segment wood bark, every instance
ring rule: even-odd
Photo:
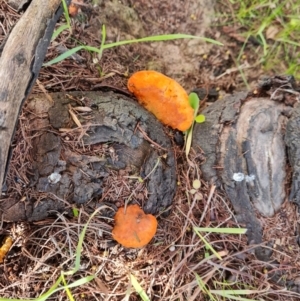
[[[33,0],[19,21],[12,30],[4,46],[0,60],[0,142],[0,191],[2,190],[2,186],[5,176],[9,159],[9,155],[12,139],[20,110],[24,101],[28,95],[36,79],[43,62],[51,37],[55,24],[63,10],[59,9],[62,0]]]
[[[110,189],[122,191],[121,187],[117,188],[118,184],[113,187],[108,187],[106,180],[110,175],[110,171],[120,172],[125,176],[124,180],[129,175],[139,176],[144,179],[145,191],[147,196],[139,196],[135,192],[127,199],[131,201],[139,201],[146,213],[167,215],[170,211],[171,206],[176,189],[176,165],[174,152],[169,137],[165,134],[163,126],[155,117],[136,102],[126,96],[110,92],[98,92],[82,92],[56,93],[50,94],[54,104],[43,95],[31,95],[26,103],[26,111],[23,116],[31,122],[26,127],[28,137],[34,137],[30,143],[32,147],[22,170],[18,170],[18,174],[26,173],[27,185],[20,186],[21,192],[16,187],[14,168],[10,170],[7,177],[8,192],[2,199],[0,203],[0,220],[11,222],[24,220],[29,222],[46,219],[54,215],[58,212],[72,214],[69,207],[74,203],[79,206],[86,205],[87,208],[102,206],[104,202],[112,207],[122,200],[122,197],[114,199],[106,196]],[[84,101],[89,112],[82,117],[78,116],[83,128],[77,128],[69,113],[70,107],[77,107],[79,101]],[[20,195],[26,195],[26,201],[20,201]],[[128,179],[128,184],[137,181]],[[65,135],[58,129],[64,129]],[[109,145],[109,152],[104,151]],[[71,146],[76,144],[76,150]]]
[[[275,77],[264,80],[254,93],[240,92],[229,96],[223,100],[216,102],[202,112],[206,117],[206,122],[202,124],[197,124],[194,129],[193,144],[194,149],[201,149],[207,159],[201,165],[204,179],[215,183],[225,191],[233,206],[238,221],[246,225],[249,242],[260,244],[262,240],[262,226],[257,215],[261,215],[271,217],[279,210],[286,197],[286,183],[288,167],[291,166],[293,171],[290,199],[300,204],[299,174],[300,168],[299,136],[300,128],[300,112],[298,102],[300,94],[292,77]],[[257,248],[255,254],[261,259],[266,258],[263,248]]]

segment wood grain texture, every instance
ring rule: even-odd
[[[233,207],[237,221],[246,225],[249,244],[260,244],[263,240],[263,225],[259,217],[261,216],[271,217],[280,210],[281,206],[286,199],[287,185],[290,181],[288,173],[292,166],[293,174],[290,199],[300,204],[299,182],[300,162],[299,142],[300,124],[300,112],[298,101],[300,93],[293,78],[288,76],[275,76],[270,78],[266,78],[259,82],[256,93],[240,92],[229,95],[223,99],[215,102],[201,112],[207,117],[204,124],[196,124],[194,128],[192,147],[196,150],[201,149],[207,159],[200,164],[203,178],[207,181],[215,184],[225,192]],[[260,247],[255,249],[256,256],[261,260],[269,261],[270,253],[268,248]]]
[[[34,65],[36,60],[42,59],[36,56],[36,49],[39,45],[39,41],[43,39],[47,26],[47,22],[56,12],[62,0],[33,0],[22,17],[13,29],[4,47],[0,61],[0,142],[0,192],[3,182],[11,143],[20,110],[27,94],[32,86],[32,81],[35,76],[32,71]]]

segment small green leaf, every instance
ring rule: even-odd
[[[78,217],[79,213],[79,210],[75,207],[73,207],[72,210],[74,217]]]
[[[197,115],[195,118],[195,120],[197,123],[201,123],[205,122],[205,116],[203,114],[199,114],[201,115]]]
[[[199,110],[199,105],[200,101],[198,95],[195,93],[193,92],[189,94],[189,102],[191,106],[196,112],[195,114],[197,114],[198,108]]]

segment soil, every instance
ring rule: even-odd
[[[80,267],[75,276],[68,278],[69,283],[92,274],[97,276],[94,281],[71,289],[76,300],[141,300],[130,284],[130,274],[135,276],[151,300],[207,300],[195,277],[196,272],[210,290],[217,289],[224,290],[224,282],[232,284],[231,289],[254,289],[252,299],[266,296],[270,300],[299,300],[298,290],[299,274],[297,234],[298,213],[295,205],[286,200],[274,217],[259,217],[263,230],[263,244],[273,250],[272,261],[267,264],[255,257],[253,247],[247,243],[245,235],[206,234],[206,238],[223,259],[218,261],[208,250],[192,227],[239,227],[243,225],[237,222],[232,205],[224,192],[202,178],[199,165],[205,160],[204,153],[192,149],[190,160],[185,158],[182,134],[162,126],[134,102],[129,99],[133,121],[128,123],[128,116],[123,121],[122,116],[126,114],[119,102],[130,97],[126,85],[128,76],[137,70],[154,69],[176,79],[188,92],[196,91],[204,97],[203,106],[234,92],[246,90],[244,77],[253,88],[263,72],[251,41],[244,48],[243,75],[235,62],[243,42],[223,27],[220,14],[231,7],[218,2],[206,0],[166,1],[96,0],[82,2],[78,15],[72,19],[72,37],[66,30],[50,45],[46,62],[67,49],[71,49],[80,43],[98,47],[101,43],[101,26],[106,24],[106,43],[161,34],[182,33],[208,37],[224,43],[222,47],[196,39],[179,40],[167,42],[139,43],[108,49],[99,57],[94,53],[82,52],[55,65],[41,68],[39,79],[23,109],[14,141],[14,148],[1,203],[7,214],[3,214],[0,232],[2,243],[6,248],[9,243],[7,236],[13,239],[8,253],[0,250],[0,297],[15,298],[36,298],[52,286],[62,272],[73,268],[75,250],[80,234],[90,215],[96,210],[102,212],[89,223],[82,249]],[[130,250],[119,245],[111,238],[114,210],[129,201],[134,201],[159,218],[158,230],[153,242],[141,250]],[[3,41],[20,15],[6,3],[0,3],[0,41]],[[95,91],[96,95],[111,95],[117,93],[116,99],[104,102],[105,110],[100,102],[94,103],[97,97],[85,91]],[[60,291],[51,296],[52,300],[66,300],[65,292]],[[96,126],[91,124],[94,117],[104,121]],[[93,111],[76,111],[76,107],[89,108]],[[77,122],[88,126],[76,131]],[[57,173],[64,179],[56,186]],[[50,174],[53,186],[48,186]],[[200,187],[194,183],[200,179]],[[146,182],[139,180],[148,176]],[[290,289],[283,293],[282,287]]]

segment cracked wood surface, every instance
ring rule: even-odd
[[[36,79],[43,62],[51,37],[55,24],[62,12],[59,8],[61,0],[33,0],[19,21],[14,27],[5,43],[0,60],[0,139],[1,143],[0,148],[0,191],[1,191],[8,165],[10,149],[18,117],[23,103],[30,91]]]

